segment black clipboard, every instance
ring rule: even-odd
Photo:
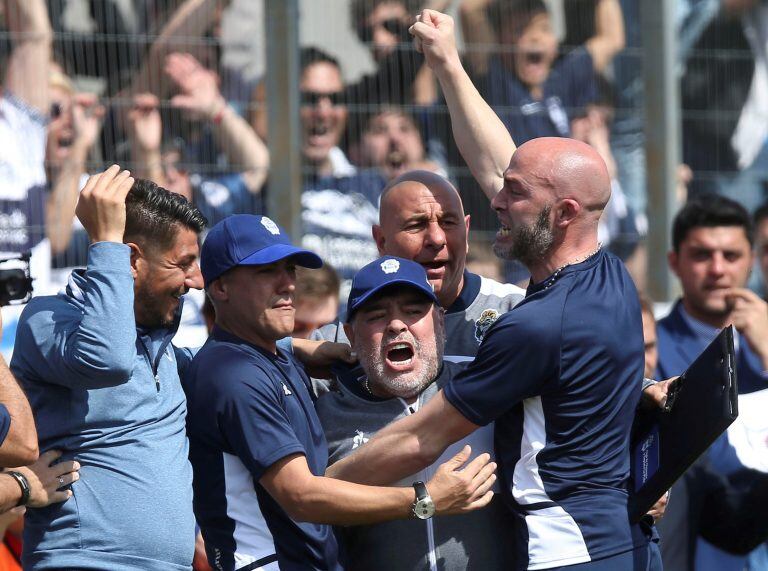
[[[636,523],[689,467],[727,428],[738,416],[738,399],[733,332],[733,327],[728,325],[671,386],[665,409],[638,413],[631,441],[631,474],[630,519]]]

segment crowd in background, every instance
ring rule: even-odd
[[[334,320],[344,309],[353,275],[380,254],[370,228],[379,223],[379,196],[385,185],[415,168],[439,173],[458,187],[473,226],[468,268],[487,277],[525,287],[530,276],[522,265],[490,256],[489,235],[496,230],[488,200],[467,169],[454,140],[445,100],[435,77],[413,45],[408,31],[420,9],[454,10],[464,41],[463,63],[480,92],[505,124],[517,145],[538,137],[573,137],[596,148],[611,175],[612,196],[601,223],[601,244],[624,260],[639,290],[647,288],[645,236],[649,211],[645,174],[640,0],[431,0],[342,0],[328,3],[334,18],[345,19],[374,62],[374,71],[347,82],[341,60],[324,45],[302,45],[299,65],[302,177],[302,235],[294,240],[322,257],[334,270],[301,270],[297,287],[295,337],[305,336]],[[115,163],[191,201],[212,225],[233,214],[267,214],[265,195],[282,191],[270,185],[269,132],[281,126],[267,125],[267,99],[263,73],[255,76],[225,58],[227,13],[237,7],[224,0],[32,0],[21,10],[22,0],[1,3],[0,68],[4,75],[0,105],[0,252],[9,255],[29,250],[36,294],[53,293],[66,285],[71,268],[86,266],[89,237],[74,214],[79,194],[89,176]],[[677,21],[683,145],[677,192],[678,203],[713,193],[737,201],[752,218],[757,266],[748,284],[762,296],[768,275],[768,3],[763,0],[678,0]],[[211,308],[202,292],[190,292],[183,317],[185,341],[201,344],[211,326]],[[1,350],[12,351],[15,316],[9,312]],[[768,569],[765,544],[749,561],[750,569]],[[89,29],[71,25],[73,11],[88,21]],[[263,36],[247,38],[263,47]]]

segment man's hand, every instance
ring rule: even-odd
[[[439,76],[440,72],[448,68],[461,65],[459,55],[456,48],[454,30],[454,21],[450,16],[431,10],[425,9],[416,17],[417,21],[408,29],[414,38],[414,43],[416,50],[424,54],[427,64]]]
[[[81,93],[74,96],[72,103],[72,120],[74,135],[73,145],[82,149],[87,152],[91,149],[99,135],[101,128],[101,121],[105,114],[105,107],[98,102],[98,98],[92,94]]]
[[[147,153],[160,151],[162,138],[162,123],[159,108],[159,99],[151,93],[142,93],[134,96],[131,109],[128,114],[128,118],[130,127],[129,132],[131,138],[141,152]]]
[[[740,334],[744,336],[751,349],[762,359],[764,370],[768,370],[768,304],[752,291],[744,288],[732,288],[725,292],[726,301],[730,309],[730,321]]]
[[[80,195],[76,210],[76,214],[86,230],[92,243],[104,241],[122,242],[125,229],[126,217],[126,210],[125,199],[134,182],[128,170],[121,171],[119,165],[114,165],[105,171],[90,177]]]
[[[641,402],[642,407],[648,409],[655,409],[659,408],[664,409],[667,403],[667,399],[669,388],[672,382],[673,382],[678,378],[677,376],[666,380],[658,382],[649,386],[644,390],[642,391]]]
[[[496,479],[495,470],[497,465],[490,461],[490,454],[481,454],[466,466],[461,468],[470,456],[471,450],[469,446],[465,446],[458,454],[440,466],[434,476],[426,485],[434,503],[437,515],[465,513],[486,506],[491,500],[493,496],[491,489]]]
[[[662,519],[664,515],[669,501],[670,493],[668,490],[651,508],[646,514],[649,515],[653,518],[655,524]]]
[[[165,63],[165,71],[181,92],[171,99],[171,105],[184,111],[194,119],[202,119],[212,120],[226,108],[226,101],[219,91],[217,74],[205,68],[192,55],[184,53],[173,53],[167,56]]]
[[[37,508],[44,507],[50,504],[67,500],[74,493],[69,489],[61,489],[71,484],[79,479],[80,464],[75,461],[66,461],[54,463],[63,454],[59,450],[49,450],[39,456],[36,462],[27,467],[13,468],[23,474],[28,480],[31,491],[28,507]]]

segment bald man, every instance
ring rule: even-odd
[[[493,421],[502,492],[519,521],[515,530],[519,569],[549,569],[631,570],[648,568],[649,544],[641,529],[628,521],[629,438],[633,415],[640,396],[644,359],[641,314],[635,287],[620,260],[599,248],[596,223],[610,195],[610,181],[604,162],[590,146],[569,139],[534,139],[517,149],[505,127],[479,95],[463,69],[454,45],[452,18],[426,9],[411,30],[443,88],[460,151],[490,199],[501,223],[494,247],[497,254],[522,260],[533,277],[524,300],[500,318],[486,334],[474,361],[451,381],[418,412],[385,428],[354,454],[330,468],[335,477],[372,483],[395,480],[428,464],[451,443]]]
[[[466,268],[470,219],[465,213],[459,193],[450,182],[438,174],[427,171],[410,171],[393,180],[382,192],[379,213],[379,224],[373,226],[372,232],[380,255],[391,255],[413,260],[423,265],[445,314],[446,347],[444,359],[454,363],[473,359],[485,333],[496,320],[523,299],[525,291],[515,285],[503,284],[470,272]],[[349,343],[342,327],[336,322],[321,329],[317,338]]]

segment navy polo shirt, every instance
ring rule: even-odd
[[[330,526],[293,521],[265,489],[259,484],[259,480],[274,463],[292,454],[303,454],[312,473],[320,477],[324,474],[328,459],[327,444],[310,395],[308,377],[292,356],[279,350],[274,355],[217,327],[191,364],[184,381],[188,402],[187,430],[190,443],[190,458],[194,472],[194,511],[204,537],[209,560],[217,569],[234,570],[254,563],[256,568],[276,562],[281,570],[339,570],[337,545]]]
[[[582,263],[566,266],[559,274],[529,287],[525,299],[495,322],[486,334],[473,363],[444,388],[447,400],[472,422],[481,426],[496,420],[495,436],[503,493],[521,521],[516,530],[521,568],[537,569],[596,560],[629,550],[646,542],[638,527],[628,523],[629,438],[634,412],[640,398],[644,364],[644,351],[640,308],[635,286],[619,258],[602,250]]]
[[[586,48],[578,47],[555,61],[543,86],[543,95],[541,100],[534,99],[526,87],[517,77],[514,72],[506,69],[499,58],[491,58],[487,75],[480,82],[482,95],[504,123],[518,145],[536,137],[571,137],[570,121],[579,110],[596,101],[597,95],[593,59]]]
[[[11,421],[11,417],[9,412],[7,408],[4,404],[0,404],[0,446],[4,442],[6,438],[10,428]]]

